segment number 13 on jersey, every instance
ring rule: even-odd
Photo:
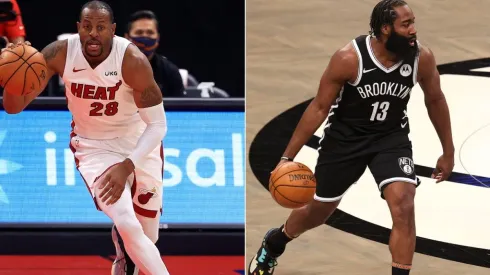
[[[372,104],[373,108],[372,113],[370,119],[370,121],[375,121],[375,120],[379,121],[383,121],[386,119],[388,108],[389,110],[390,102],[376,102]]]

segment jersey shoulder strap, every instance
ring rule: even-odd
[[[369,70],[376,67],[376,65],[373,61],[371,55],[373,54],[370,49],[371,49],[370,45],[369,45],[371,36],[369,35],[363,35],[356,38],[356,43],[359,49],[363,65],[363,69]]]
[[[369,58],[369,53],[367,45],[368,42],[369,44],[369,35],[361,35],[352,40],[352,44],[356,52],[358,59],[358,72],[356,80],[352,83],[348,83],[353,86],[357,86],[360,83],[364,69],[367,68],[371,68],[375,66],[370,57]]]

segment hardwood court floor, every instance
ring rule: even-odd
[[[369,29],[369,16],[377,0],[312,0],[308,1],[286,0],[247,0],[247,149],[259,130],[273,118],[287,109],[314,96],[316,92],[319,79],[332,54],[358,35],[367,33]],[[413,0],[408,1],[415,14],[419,40],[433,50],[438,64],[490,56],[490,30],[487,23],[490,18],[490,1],[466,0]],[[276,275],[301,274],[391,274],[391,258],[386,245],[364,239],[327,226],[321,226],[289,244],[286,252],[279,260]],[[276,205],[254,176],[247,161],[246,264],[256,252],[264,234],[269,228],[278,226],[285,221],[289,211]],[[419,254],[415,254],[412,274],[470,274],[474,275],[488,274],[488,269]]]

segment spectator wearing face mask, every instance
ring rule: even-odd
[[[145,10],[134,12],[130,17],[125,37],[137,46],[148,58],[152,67],[155,81],[159,85],[164,97],[180,97],[184,96],[184,85],[178,67],[165,57],[155,52],[159,45],[160,35],[158,29],[158,22],[157,18],[153,12]]]

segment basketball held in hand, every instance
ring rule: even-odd
[[[269,182],[269,190],[274,200],[283,207],[293,209],[302,207],[312,200],[316,189],[316,179],[312,171],[304,164],[297,162],[289,161],[291,162],[286,162],[277,168],[271,175]]]
[[[44,57],[37,49],[25,44],[21,44],[11,48],[7,48],[3,50],[0,56],[0,84],[4,89],[8,93],[19,96],[26,95],[39,90],[43,87],[48,80],[47,77],[47,66]]]

